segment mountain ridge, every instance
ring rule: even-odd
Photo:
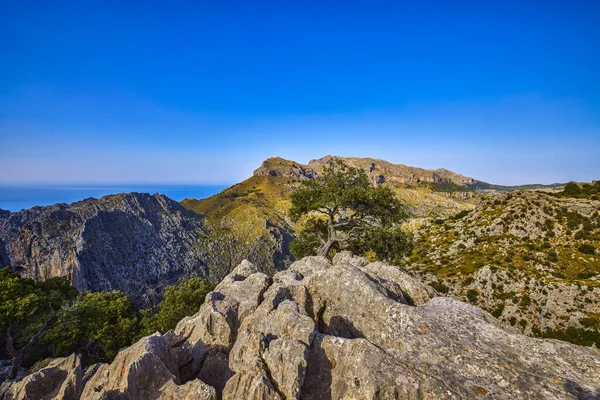
[[[149,295],[151,304],[160,297],[151,286],[173,282],[180,276],[192,273],[208,276],[209,272],[200,255],[191,250],[196,246],[202,231],[203,217],[182,207],[179,203],[163,195],[138,193],[109,195],[98,199],[88,199],[73,203],[33,208],[0,216],[0,266],[9,266],[23,275],[39,281],[54,276],[66,276],[78,290],[106,291],[120,290],[130,295],[138,302],[142,302]]]

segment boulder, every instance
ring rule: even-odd
[[[52,360],[47,366],[36,372],[26,376],[22,379],[18,381],[6,381],[0,388],[0,400],[6,400],[18,399],[27,400],[38,400],[42,399],[65,400],[74,400],[79,399],[83,388],[82,374],[82,370],[79,356],[74,354],[68,357],[56,359]]]
[[[112,363],[100,365],[85,385],[81,399],[175,399],[179,398],[222,399],[467,399],[483,398],[504,399],[594,399],[600,396],[600,350],[553,340],[535,339],[504,328],[496,318],[479,308],[450,297],[438,297],[433,289],[418,282],[401,269],[384,263],[371,263],[348,254],[340,254],[331,263],[325,258],[312,257],[297,261],[289,270],[278,273],[271,279],[246,262],[241,264],[209,295],[197,314],[181,321],[175,330],[161,336],[156,333],[121,351]],[[48,389],[57,394],[63,388],[77,387],[77,372],[68,377],[73,368],[63,372],[57,384]]]

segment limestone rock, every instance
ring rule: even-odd
[[[250,399],[463,399],[482,398],[505,399],[592,399],[600,395],[600,350],[553,340],[534,339],[504,328],[492,315],[474,306],[449,297],[437,297],[433,289],[415,282],[401,269],[382,263],[369,263],[344,253],[332,264],[325,259],[316,257],[299,260],[290,270],[279,272],[271,280],[249,263],[242,263],[211,293],[197,314],[181,321],[177,329],[162,336],[155,334],[120,352],[112,364],[101,365],[85,386],[81,399],[195,398]]]
[[[82,374],[82,370],[79,356],[74,354],[68,357],[56,359],[52,361],[44,368],[39,371],[29,375],[18,381],[6,381],[0,388],[0,400],[6,400],[18,399],[27,400],[51,399],[53,400],[74,400],[79,399],[83,388]]]

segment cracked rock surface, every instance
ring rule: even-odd
[[[534,339],[502,327],[494,317],[478,308],[449,297],[437,297],[436,292],[396,267],[340,253],[331,263],[325,258],[308,256],[270,278],[248,262],[241,263],[207,298],[198,313],[181,321],[175,330],[162,335],[155,334],[121,351],[111,365],[101,365],[85,384],[80,397],[86,399],[188,398],[207,399],[405,399],[597,399],[600,394],[600,350],[553,340]],[[82,372],[73,375],[76,388]]]

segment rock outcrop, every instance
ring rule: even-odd
[[[55,276],[67,276],[78,290],[105,291],[120,290],[128,294],[139,303],[147,302],[151,303],[158,298],[154,290],[161,285],[174,282],[181,276],[192,273],[206,275],[208,271],[197,248],[202,226],[202,217],[163,195],[155,194],[132,193],[107,196],[100,199],[89,199],[69,205],[59,204],[47,207],[37,207],[0,216],[0,267],[8,265],[24,276],[39,280]]]
[[[259,168],[255,170],[253,174],[256,176],[269,176],[293,179],[294,180],[314,179],[318,174],[311,168],[301,164],[278,157],[266,159]]]
[[[82,368],[79,357],[74,354],[69,357],[56,359],[51,361],[48,365],[39,371],[26,376],[18,381],[12,382],[8,381],[3,383],[0,387],[0,400],[11,400],[15,399],[26,400],[52,399],[61,400],[76,400],[80,398],[83,387],[83,377]]]
[[[384,160],[369,158],[341,157],[332,156],[328,155],[319,159],[311,160],[308,165],[308,167],[318,172],[334,158],[340,158],[350,165],[364,169],[368,174],[374,184],[382,184],[386,182],[409,183],[453,183],[459,185],[469,185],[475,182],[474,178],[467,177],[443,168],[432,170],[408,166],[400,164],[394,164]]]
[[[503,327],[494,317],[478,308],[449,297],[438,297],[433,289],[417,281],[399,268],[341,253],[330,263],[326,258],[306,257],[270,279],[249,262],[243,262],[209,295],[197,314],[181,321],[175,330],[162,335],[155,334],[121,351],[112,364],[100,366],[85,385],[81,399],[181,398],[185,395],[202,399],[460,399],[484,398],[505,399],[593,399],[600,395],[600,350],[553,340],[534,339]]]

